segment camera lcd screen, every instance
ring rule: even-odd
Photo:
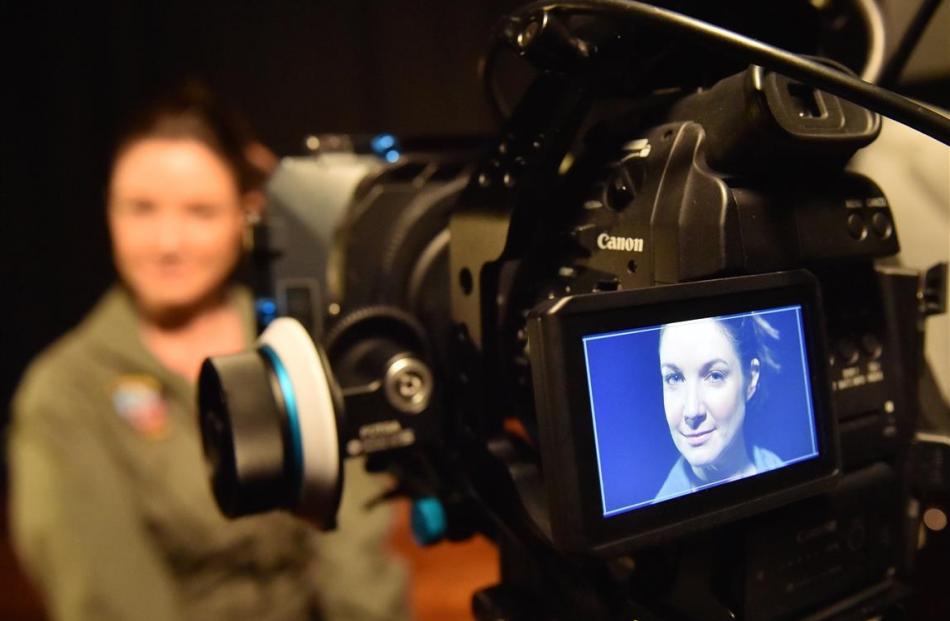
[[[823,313],[817,280],[804,269],[551,299],[533,309],[527,325],[535,403],[553,541],[560,549],[610,556],[780,507],[833,487],[841,469],[831,395]]]
[[[712,316],[610,332],[589,334],[582,337],[603,517],[610,518],[817,458],[820,454],[801,305],[786,305],[749,312]]]

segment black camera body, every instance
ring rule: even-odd
[[[799,104],[784,80],[755,67],[675,105],[666,116],[700,119],[665,122],[641,133],[606,132],[616,143],[597,143],[596,125],[587,135],[590,157],[565,174],[557,172],[578,138],[564,125],[586,123],[577,109],[551,110],[551,126],[542,124],[551,102],[572,102],[572,84],[536,83],[525,97],[495,155],[483,163],[451,224],[453,312],[484,367],[462,402],[474,404],[471,418],[484,424],[485,412],[521,412],[527,428],[537,427],[543,471],[534,481],[519,458],[508,464],[516,495],[526,506],[518,519],[534,523],[563,553],[616,555],[690,532],[707,532],[677,545],[681,558],[665,586],[667,601],[658,607],[692,618],[727,618],[726,608],[744,619],[784,618],[832,600],[861,585],[878,593],[908,566],[914,531],[906,517],[910,500],[901,473],[915,425],[912,360],[919,360],[920,334],[900,328],[917,325],[917,275],[877,271],[872,260],[897,253],[898,245],[886,199],[873,181],[842,171],[842,150],[870,143],[879,128],[875,116],[823,93],[811,95],[841,113],[836,124],[816,127],[814,119],[787,113]],[[653,507],[653,515],[599,516],[592,435],[579,345],[582,335],[761,307],[761,297],[799,301],[812,308],[814,386],[834,391],[824,397],[824,466],[796,480],[758,480],[758,491],[712,490],[705,496]],[[824,299],[796,290],[794,273],[780,274],[770,283],[720,277],[768,273],[806,267],[816,278]],[[639,556],[642,591],[648,601],[664,590],[645,586],[664,573]],[[837,477],[834,491],[794,505],[788,498],[813,492]],[[713,532],[708,529],[770,506],[783,508]],[[545,326],[555,308],[558,315],[581,316],[582,328],[568,320]],[[708,500],[715,491],[734,494],[721,502]],[[612,581],[599,573],[597,590]],[[533,385],[531,396],[512,384]],[[624,575],[628,592],[638,578]],[[713,279],[696,285],[660,286]],[[545,492],[530,489],[544,481]]]
[[[423,543],[485,533],[499,543],[502,584],[475,594],[472,605],[478,618],[856,619],[899,610],[916,551],[918,519],[911,462],[923,333],[919,274],[874,265],[900,250],[888,201],[874,181],[843,169],[855,151],[873,141],[881,126],[877,114],[754,65],[699,92],[634,98],[604,91],[604,76],[584,71],[540,71],[496,141],[400,147],[391,139],[346,138],[343,155],[324,182],[342,184],[310,224],[285,203],[302,200],[280,189],[291,161],[279,170],[255,254],[261,324],[294,316],[317,345],[302,345],[293,328],[266,329],[259,351],[206,361],[200,384],[203,433],[220,506],[229,516],[277,507],[296,509],[322,527],[332,527],[342,479],[332,460],[365,456],[368,469],[392,471],[400,493],[417,500],[413,527]],[[687,383],[678,367],[661,378],[657,344],[672,327],[738,318],[759,321],[766,313],[782,313],[797,338],[786,354],[785,396],[802,404],[748,416],[748,433],[782,442],[796,424],[803,448],[756,459],[742,471],[705,481],[687,454],[704,451],[731,423],[708,408],[695,428],[673,419],[667,395]],[[611,392],[614,382],[596,379],[623,357],[644,359],[632,392]],[[672,461],[671,433],[688,487],[667,497],[655,491]],[[597,363],[593,341],[643,335]],[[759,356],[740,386],[750,396],[766,361]],[[318,418],[333,437],[320,448],[306,437]],[[625,446],[623,416],[644,430]],[[728,375],[703,368],[703,380],[718,387]],[[318,394],[293,394],[304,384],[322,386]],[[638,492],[616,492],[653,476]]]

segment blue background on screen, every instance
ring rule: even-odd
[[[679,456],[671,438],[664,411],[658,352],[660,329],[653,328],[585,341],[591,399],[595,417],[595,427],[605,513],[653,499]],[[769,323],[780,332],[780,340],[770,346],[781,368],[780,374],[772,376],[756,409],[749,411],[745,422],[746,442],[767,448],[786,461],[813,454],[814,438],[810,389],[802,353],[805,346],[799,339],[801,325],[796,306],[765,315]]]

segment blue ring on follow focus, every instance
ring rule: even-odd
[[[283,399],[290,429],[294,464],[295,488],[299,489],[302,476],[302,440],[300,430],[297,403],[290,377],[278,355],[270,346],[265,345],[260,347],[261,353],[265,355],[270,363],[278,381]]]

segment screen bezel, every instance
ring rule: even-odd
[[[533,311],[529,319],[529,339],[539,431],[554,543],[563,549],[607,554],[618,552],[776,507],[828,487],[839,471],[839,454],[827,371],[827,349],[817,281],[808,272],[800,271],[722,279],[629,291],[592,294],[545,302]],[[786,306],[802,306],[801,322],[811,387],[818,456],[771,471],[607,517],[603,515],[600,471],[596,451],[583,337],[708,317],[719,316]]]

